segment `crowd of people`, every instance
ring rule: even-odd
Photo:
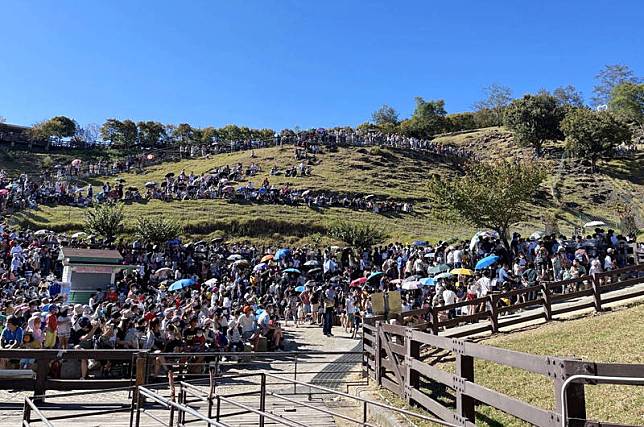
[[[361,321],[377,313],[372,303],[373,294],[400,291],[403,311],[448,305],[496,292],[531,286],[540,282],[582,277],[591,273],[624,267],[635,262],[629,250],[631,240],[610,230],[596,229],[594,233],[569,239],[561,235],[536,236],[526,239],[515,233],[508,249],[494,232],[479,233],[469,242],[430,244],[418,241],[408,245],[397,243],[370,248],[260,248],[247,244],[226,244],[219,239],[183,244],[177,239],[158,246],[136,241],[128,245],[43,232],[13,230],[3,224],[0,230],[0,318],[3,328],[0,338],[0,348],[26,348],[145,349],[157,354],[155,372],[160,373],[168,363],[176,363],[180,352],[198,353],[190,361],[205,361],[215,352],[264,350],[278,351],[288,346],[287,323],[320,325],[325,335],[332,336],[333,325],[342,324],[356,339]],[[66,246],[119,249],[126,264],[138,266],[134,271],[121,274],[112,285],[101,288],[85,303],[70,304],[61,284],[62,265],[58,254]],[[89,361],[81,362],[81,377],[113,375],[111,361]],[[10,367],[33,368],[34,360],[1,359],[0,368]],[[445,318],[474,313],[484,308],[471,305],[462,311],[448,307],[442,314]],[[502,298],[499,304],[514,304],[515,298]],[[491,257],[492,261],[480,269],[476,266]],[[568,292],[575,289],[561,288],[557,292]]]

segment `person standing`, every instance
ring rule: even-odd
[[[335,308],[335,292],[332,287],[328,287],[324,293],[324,308],[323,331],[324,335],[328,337],[333,336],[332,331],[333,320]]]

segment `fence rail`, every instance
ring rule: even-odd
[[[644,265],[639,265],[561,282],[544,283],[540,285],[426,310],[430,322],[407,327],[387,324],[385,315],[363,324],[363,366],[368,376],[381,386],[436,415],[443,420],[464,426],[474,426],[476,405],[485,404],[537,426],[550,427],[559,426],[609,425],[586,420],[584,385],[600,383],[644,385],[644,381],[633,380],[644,377],[644,364],[619,364],[599,363],[528,354],[466,341],[455,336],[439,336],[439,328],[445,328],[445,335],[449,335],[449,328],[465,321],[490,320],[490,324],[469,329],[463,334],[475,334],[486,331],[496,332],[502,327],[543,318],[548,322],[554,315],[593,307],[600,312],[607,303],[644,295],[644,290],[638,289],[618,295],[606,296],[609,291],[644,283]],[[555,410],[546,410],[475,383],[474,359],[484,360],[544,376],[553,381]],[[450,407],[425,392],[424,383],[441,385],[453,393],[455,405]],[[486,310],[474,314],[450,319],[439,319],[439,313],[457,308],[486,304]],[[433,365],[427,359],[449,351],[455,358],[455,373],[449,372]],[[541,304],[543,312],[508,320],[499,318],[500,313]],[[499,299],[520,296],[539,291],[540,296],[508,307],[499,307]],[[587,296],[593,296],[592,301],[581,301],[570,306],[558,306],[557,302],[564,302]],[[423,315],[421,310],[395,316],[399,322],[412,315]],[[576,290],[559,294],[551,292],[567,286]],[[566,383],[569,378],[582,375],[587,377]],[[594,381],[594,377],[611,379]]]

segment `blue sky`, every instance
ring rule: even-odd
[[[448,112],[467,111],[482,95],[482,88],[494,82],[512,87],[515,95],[574,83],[589,99],[596,74],[604,64],[629,64],[640,76],[644,74],[644,1],[557,0],[525,1],[315,1],[311,0],[203,1],[141,1],[5,0],[0,3],[0,47],[0,115],[12,123],[29,124],[63,113],[82,123],[101,123],[108,117],[220,126],[230,123],[271,128],[355,125],[367,120],[374,109],[386,102],[405,116],[412,113],[415,95],[430,99],[445,99]]]

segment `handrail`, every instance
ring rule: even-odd
[[[209,418],[201,414],[188,406],[182,405],[165,398],[153,392],[145,387],[138,386],[137,392],[148,398],[149,398],[167,407],[173,407],[179,410],[187,413],[199,419],[208,423],[208,425],[219,427],[231,427],[229,426]]]
[[[38,408],[31,400],[29,397],[25,397],[25,404],[29,406],[31,409],[40,419],[38,422],[42,422],[46,427],[54,427],[52,423],[46,418]],[[28,421],[24,420],[22,420],[26,422]],[[30,421],[27,422],[30,424]]]
[[[233,405],[250,412],[260,415],[277,422],[291,427],[307,427],[307,425],[291,420],[287,418],[274,415],[269,412],[258,410],[251,407],[222,396],[217,396],[217,398],[225,402]]]

